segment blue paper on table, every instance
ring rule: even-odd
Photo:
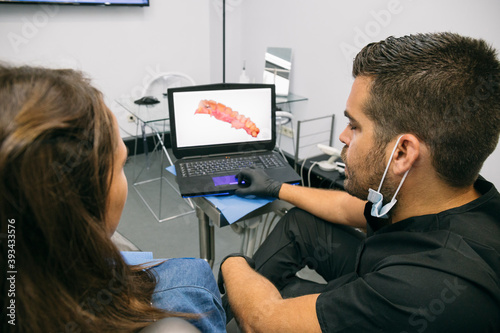
[[[147,263],[154,263],[163,261],[163,259],[156,259],[156,261],[153,257],[153,253],[151,252],[133,251],[121,251],[121,254],[125,261],[128,265],[137,265]]]
[[[230,225],[249,213],[275,200],[276,199],[256,198],[243,198],[236,195],[227,195],[225,196],[207,196],[206,199],[210,201],[214,206],[218,208],[227,220]]]
[[[226,195],[222,196],[205,196],[205,198],[211,202],[214,206],[218,208],[227,220],[230,225],[249,213],[275,200],[274,198],[260,198],[256,197],[252,198],[244,198],[234,195]],[[175,175],[175,166],[170,166],[165,169]]]

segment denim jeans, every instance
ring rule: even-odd
[[[222,306],[220,294],[213,274],[210,267],[206,261],[200,259],[188,258],[176,258],[169,259],[163,263],[150,269],[156,275],[158,282],[152,300],[154,306],[170,311],[185,313],[189,313],[200,314],[200,319],[188,320],[203,332],[226,332],[226,320],[224,310]]]

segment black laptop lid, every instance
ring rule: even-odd
[[[168,100],[172,149],[176,158],[191,157],[218,154],[224,154],[264,150],[272,150],[275,146],[276,139],[275,126],[275,86],[267,84],[252,84],[218,83],[220,84],[201,85],[168,89]]]

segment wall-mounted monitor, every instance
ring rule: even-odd
[[[0,0],[0,4],[6,3],[11,4],[46,4],[69,5],[91,5],[114,6],[149,6],[149,0],[107,0],[103,1],[91,0],[38,0],[13,0],[15,1],[7,0]]]

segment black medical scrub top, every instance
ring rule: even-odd
[[[320,294],[316,304],[317,315],[323,332],[420,332],[500,332],[500,195],[492,184],[481,178],[474,185],[483,196],[465,205],[436,214],[414,217],[379,228],[368,225],[368,236],[359,249],[355,272],[330,282],[326,291]]]

